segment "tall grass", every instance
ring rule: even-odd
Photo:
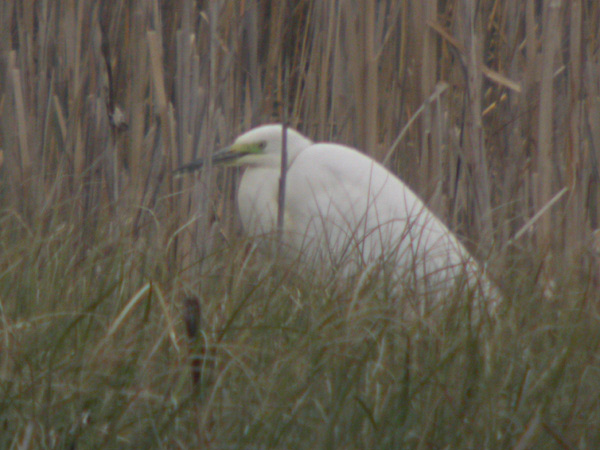
[[[0,447],[5,448],[591,448],[600,446],[598,273],[598,149],[600,138],[598,23],[600,8],[595,2],[461,0],[217,1],[5,1],[0,5]],[[259,254],[241,234],[233,200],[239,171],[206,169],[198,178],[173,179],[171,169],[222,146],[253,125],[283,119],[316,140],[331,140],[359,147],[397,172],[489,266],[507,296],[495,319],[472,325],[467,298],[453,298],[442,317],[415,319],[403,313],[416,299],[375,281],[345,282],[297,263]],[[199,299],[202,313],[200,335],[189,337],[184,326],[190,311],[183,300],[191,294]]]

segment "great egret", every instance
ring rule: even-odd
[[[289,251],[300,252],[310,260],[330,263],[346,272],[366,267],[373,263],[392,264],[399,283],[412,283],[411,287],[418,286],[418,292],[446,292],[455,286],[457,280],[466,280],[467,286],[495,302],[498,296],[496,290],[479,265],[449,229],[436,217],[407,185],[380,164],[353,148],[333,143],[315,143],[293,129],[286,128],[287,176],[282,240]],[[233,166],[247,166],[239,185],[238,207],[244,229],[251,236],[273,235],[277,230],[279,184],[281,169],[283,127],[280,123],[257,127],[239,136],[231,146],[214,153],[212,163]],[[179,168],[177,172],[192,171],[201,167],[204,161],[200,160]]]

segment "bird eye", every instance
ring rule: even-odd
[[[264,150],[266,146],[266,141],[261,141],[260,143],[259,141],[258,147],[262,150]]]

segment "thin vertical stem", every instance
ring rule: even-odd
[[[288,120],[287,103],[289,91],[289,66],[286,61],[285,66],[284,91],[283,114],[282,139],[282,146],[281,163],[279,184],[278,197],[278,209],[277,222],[278,238],[279,248],[283,237],[285,214],[285,197],[287,173],[287,134]]]
[[[490,239],[492,231],[491,214],[491,202],[489,181],[482,117],[482,90],[483,86],[481,69],[483,52],[482,47],[482,34],[480,14],[477,9],[475,0],[463,0],[463,10],[465,14],[464,33],[464,46],[466,53],[466,61],[468,78],[467,83],[467,95],[468,103],[466,116],[467,120],[467,128],[466,132],[470,155],[470,163],[473,169],[473,188],[477,210],[476,221],[478,230],[484,241]]]
[[[560,0],[547,0],[547,21],[544,25],[542,61],[542,76],[540,88],[540,99],[538,141],[538,158],[537,165],[539,180],[537,209],[543,206],[551,199],[552,179],[552,161],[553,99],[554,61],[556,50],[557,37],[560,33],[559,24]],[[545,248],[549,243],[551,232],[551,215],[545,215],[540,223],[538,244]]]
[[[375,0],[366,0],[364,20],[364,57],[363,61],[364,65],[363,70],[365,93],[363,97],[365,114],[364,118],[365,122],[364,135],[365,150],[375,158],[380,159],[381,155],[378,154],[377,144],[378,114],[378,68],[375,44],[375,29],[376,25]]]

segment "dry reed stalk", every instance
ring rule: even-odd
[[[378,142],[378,128],[379,124],[378,117],[379,106],[378,87],[378,63],[375,39],[376,35],[376,16],[375,11],[377,0],[363,0],[364,4],[362,19],[364,20],[364,57],[363,62],[364,66],[363,70],[365,94],[363,98],[363,105],[357,105],[364,110],[364,144],[363,148],[375,158],[380,160],[382,155]]]
[[[318,53],[321,70],[318,73],[319,78],[317,87],[315,90],[318,94],[318,124],[316,134],[317,138],[326,138],[331,132],[331,127],[333,122],[329,105],[330,101],[333,102],[334,95],[331,91],[329,81],[332,76],[330,63],[335,56],[332,59],[332,54],[336,45],[336,9],[333,2],[324,2],[317,5],[313,5],[313,8],[317,8],[320,13],[316,17],[327,23],[326,27],[325,46],[322,52]],[[336,88],[335,80],[331,80],[332,88]]]
[[[561,4],[560,0],[546,0],[545,7],[547,19],[543,25],[542,56],[540,94],[540,101],[537,145],[538,149],[537,160],[537,171],[539,184],[537,190],[536,209],[541,209],[552,197],[553,163],[554,157],[552,137],[553,131],[553,86],[556,48],[561,31],[559,20],[559,16]],[[552,230],[552,218],[549,214],[541,218],[539,225],[538,243],[542,248],[546,248],[550,245]]]
[[[270,21],[267,29],[268,37],[268,49],[263,49],[267,52],[265,60],[265,76],[264,85],[266,89],[265,95],[269,98],[272,103],[281,104],[281,74],[280,70],[281,66],[282,46],[282,38],[285,28],[285,11],[286,1],[280,2],[274,2],[271,6],[271,10]]]
[[[246,30],[247,41],[243,42],[247,44],[248,70],[247,86],[246,93],[252,97],[247,103],[250,108],[246,109],[250,112],[245,119],[245,123],[251,126],[258,125],[258,118],[260,114],[260,109],[263,98],[261,86],[261,74],[259,60],[259,46],[261,30],[259,30],[258,21],[258,0],[248,0],[246,4],[247,25]]]
[[[181,144],[171,150],[177,165],[193,160],[194,156],[194,137],[199,104],[198,86],[200,86],[198,57],[197,36],[192,30],[191,20],[195,13],[195,7],[186,3],[181,25],[178,29],[174,31],[177,51],[173,58],[175,62],[174,81],[174,96],[178,105],[177,116],[177,142]],[[191,264],[191,260],[194,256],[192,251],[193,245],[191,233],[183,233],[178,239],[178,249],[177,261],[187,266]],[[190,197],[187,193],[192,191],[192,183],[196,182],[195,177],[186,177],[183,183],[179,182],[174,183],[178,188],[184,185],[182,200],[179,204],[178,213],[181,218],[186,218],[189,210]]]
[[[147,186],[146,179],[148,174],[152,169],[152,146],[145,142],[145,137],[154,135],[155,124],[146,127],[145,123],[148,110],[144,96],[151,83],[149,71],[143,69],[149,67],[149,52],[143,51],[135,51],[131,56],[131,69],[135,74],[136,82],[128,85],[128,97],[129,127],[127,135],[128,139],[127,151],[129,156],[129,171],[131,179],[131,202],[135,209],[143,205]],[[140,4],[131,19],[131,32],[129,44],[132,48],[144,49],[146,45],[145,24],[145,9]],[[127,65],[124,60],[122,70],[127,70]]]
[[[14,49],[13,36],[12,30],[8,23],[7,24],[8,20],[4,19],[2,23],[3,26],[0,26],[0,50],[1,54],[8,54],[10,50]],[[0,18],[7,18],[14,17],[14,11],[18,3],[14,1],[7,1],[3,2],[0,2]]]
[[[177,127],[177,121],[172,103],[168,101],[163,66],[163,41],[161,35],[156,31],[149,29],[146,33],[151,66],[151,77],[153,88],[153,99],[155,103],[160,126],[161,140],[159,149],[153,152],[151,167],[154,169],[149,174],[147,179],[149,184],[146,193],[147,198],[143,205],[153,207],[157,202],[161,188],[166,187],[170,192],[174,191],[172,172],[176,162],[177,137],[176,133]],[[166,213],[168,217],[177,217],[178,206],[173,200],[167,203]],[[175,247],[171,256],[172,260],[170,266],[173,270],[177,266],[177,262],[181,260]],[[134,234],[137,234],[143,208],[139,208],[134,224]],[[160,24],[160,15],[155,20]],[[165,177],[167,182],[163,184]]]
[[[569,137],[566,150],[566,184],[571,191],[566,209],[565,238],[564,245],[568,248],[580,250],[584,239],[580,225],[585,222],[585,212],[579,199],[583,197],[585,190],[580,176],[582,159],[582,154],[585,150],[582,145],[582,130],[583,104],[581,100],[583,75],[582,70],[583,65],[582,54],[582,30],[583,10],[581,0],[575,0],[570,3],[569,42],[569,75],[570,86]],[[572,258],[571,264],[577,263]],[[570,253],[575,256],[575,251]]]
[[[600,121],[600,90],[594,84],[591,74],[586,73],[585,81],[586,88],[589,92],[589,97],[586,102],[586,116],[583,120],[585,129],[590,139],[587,145],[590,149],[582,153],[583,161],[582,166],[586,168],[583,178],[583,182],[587,192],[585,196],[585,205],[587,217],[586,218],[592,230],[596,230],[600,224],[599,210],[600,178],[598,163],[598,152],[593,150],[600,147],[600,129],[597,125]]]
[[[342,61],[341,71],[342,69],[348,78],[348,88],[346,88],[344,93],[346,102],[342,107],[348,109],[352,108],[353,114],[350,120],[352,120],[352,130],[351,134],[354,146],[361,148],[366,151],[370,150],[365,147],[365,121],[364,99],[366,88],[364,74],[363,70],[365,66],[364,59],[365,55],[364,44],[364,33],[361,29],[360,11],[353,9],[351,10],[346,10],[342,12],[344,18],[341,23],[345,25],[341,33],[344,56],[352,53],[356,56],[350,60]]]
[[[278,252],[281,251],[283,240],[285,211],[286,187],[288,161],[287,146],[288,110],[289,76],[289,66],[286,65],[284,85],[284,98],[282,120],[283,125],[280,170],[280,174],[278,186],[277,211],[277,238]]]
[[[536,80],[536,70],[538,66],[537,61],[537,52],[538,40],[536,34],[535,7],[535,0],[527,0],[525,4],[526,46],[526,58],[525,81],[526,89],[529,91]]]
[[[427,24],[437,20],[437,0],[430,0],[422,3],[421,9],[420,25],[424,28],[422,44],[422,51],[420,71],[420,85],[421,91],[420,95],[423,102],[424,108],[421,120],[421,177],[420,184],[423,189],[422,196],[430,199],[442,177],[441,171],[442,161],[442,153],[440,147],[441,136],[438,135],[439,121],[443,119],[438,116],[435,104],[428,101],[434,91],[436,84],[438,66],[437,37],[434,32]],[[433,209],[439,211],[440,204],[436,201]]]
[[[535,14],[535,0],[527,0],[524,5],[525,9],[525,65],[523,77],[524,81],[524,93],[519,111],[522,116],[520,120],[522,136],[528,147],[523,149],[531,151],[531,144],[533,141],[534,131],[537,127],[537,117],[535,113],[535,108],[539,106],[538,102],[536,85],[539,81],[538,75],[539,59],[538,51],[539,41],[536,30],[537,26]],[[524,204],[520,212],[521,220],[530,215],[531,203],[535,201],[536,195],[535,191],[537,184],[535,181],[534,164],[530,163],[527,166],[526,172],[522,175],[527,178],[524,184],[523,194]]]
[[[297,75],[295,80],[296,88],[296,94],[287,100],[291,106],[290,111],[290,124],[296,127],[302,116],[301,110],[309,111],[314,109],[306,98],[305,92],[309,91],[310,81],[312,77],[314,86],[316,76],[310,76],[306,70],[299,70],[308,64],[312,66],[320,56],[320,53],[310,51],[309,34],[310,26],[312,19],[312,14],[307,14],[305,19],[307,24],[300,39],[300,50],[296,62],[294,58],[288,57],[289,64],[291,65],[290,72]],[[312,117],[305,117],[302,121],[305,125],[315,126],[315,118],[313,114]],[[290,33],[290,41],[294,41],[294,35]],[[316,89],[311,92],[318,92]],[[325,118],[326,123],[329,120]]]
[[[156,31],[147,31],[146,33],[150,57],[151,69],[154,92],[154,96],[156,103],[157,112],[161,116],[163,121],[167,122],[166,118],[162,117],[167,114],[167,97],[165,88],[164,77],[162,62],[162,41]]]
[[[28,131],[24,97],[23,93],[23,89],[21,81],[21,70],[16,67],[16,52],[12,51],[9,55],[9,64],[12,77],[13,95],[16,113],[17,132],[19,145],[19,151],[20,165],[19,169],[22,175],[21,183],[23,182],[31,175],[32,165],[32,160],[30,155],[30,151],[28,135]]]
[[[473,181],[471,187],[475,201],[475,217],[479,234],[484,242],[489,243],[492,237],[492,225],[490,183],[487,164],[487,155],[483,133],[482,112],[482,75],[480,67],[482,66],[482,38],[481,19],[474,0],[460,0],[460,8],[464,21],[461,28],[463,44],[466,52],[465,57],[467,76],[467,84],[466,88],[468,105],[466,109],[466,138],[468,157],[468,165],[472,170]]]
[[[67,16],[72,22],[71,26],[67,32],[71,40],[70,57],[70,68],[72,75],[69,80],[72,86],[70,91],[72,95],[70,99],[77,107],[82,108],[84,99],[83,92],[81,91],[83,82],[82,63],[82,44],[85,4],[84,2],[74,2],[66,11]],[[76,169],[76,177],[79,178],[83,174],[86,156],[82,132],[83,122],[80,116],[75,118],[76,136],[74,143],[73,151],[74,165]],[[108,167],[104,175],[112,174],[113,167]],[[109,184],[107,187],[109,190],[113,187]]]
[[[177,147],[175,144],[175,120],[173,116],[172,106],[168,100],[166,91],[165,80],[165,76],[163,68],[163,61],[162,40],[160,35],[157,31],[151,30],[147,30],[146,36],[150,58],[151,77],[153,88],[153,98],[156,106],[156,111],[160,121],[160,127],[162,138],[162,162],[158,180],[161,180],[167,170],[174,167],[170,160],[174,156],[174,152]],[[150,204],[154,204],[153,200]]]

